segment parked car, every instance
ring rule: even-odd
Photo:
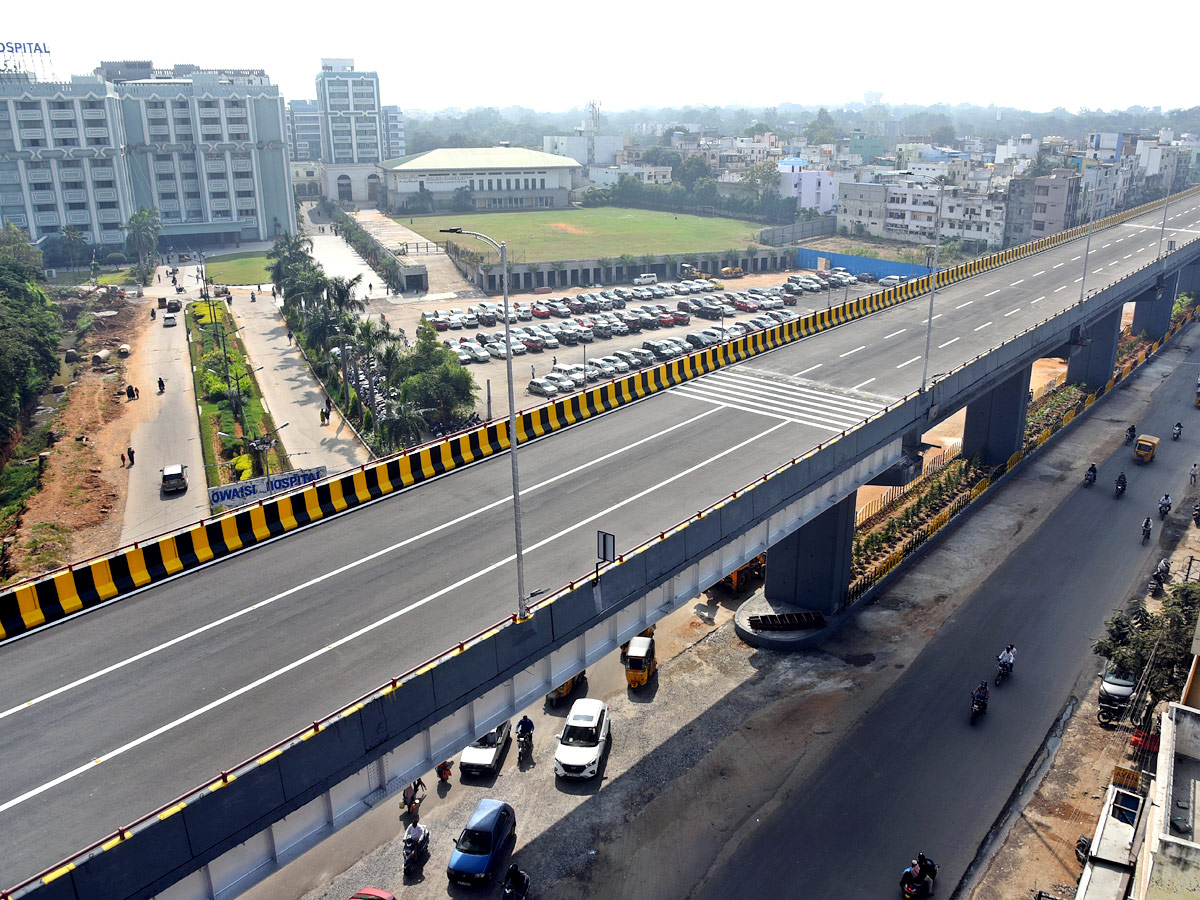
[[[651,352],[642,348],[634,348],[626,352],[635,357],[640,363],[642,367],[649,367],[657,364],[657,357]]]
[[[894,275],[888,275],[878,281],[880,287],[889,288],[887,287],[897,286],[903,283],[907,280],[904,276]]]
[[[365,888],[353,894],[350,900],[396,900],[395,896],[391,893],[384,890],[372,888]]]
[[[561,373],[552,372],[544,377],[544,380],[552,382],[557,386],[560,395],[573,392],[577,387],[570,377]]]
[[[618,350],[613,352],[613,357],[624,361],[627,365],[630,371],[640,368],[643,364],[641,360],[638,356],[634,355],[632,351]]]
[[[587,778],[596,776],[611,735],[610,712],[608,706],[598,699],[586,698],[576,701],[572,706],[563,730],[557,737],[559,744],[554,757],[555,775],[566,778]]]
[[[543,378],[530,380],[527,389],[528,393],[545,397],[553,397],[558,395],[559,391],[556,383]]]
[[[510,840],[515,840],[516,826],[515,810],[509,804],[493,799],[481,799],[457,840],[446,871],[449,881],[473,887],[484,885],[490,882],[504,857],[504,850]]]
[[[485,348],[476,343],[474,344],[466,344],[462,345],[464,349],[471,357],[474,362],[488,362],[491,358],[489,354]]]
[[[696,349],[702,349],[713,344],[715,340],[700,332],[692,332],[686,335],[686,339],[690,345]]]
[[[472,776],[497,773],[505,750],[511,740],[511,721],[505,721],[488,732],[464,749],[460,758],[459,767],[461,775]]]
[[[877,281],[877,277],[873,273],[867,272],[861,272],[856,276],[859,282],[868,283],[873,283]]]
[[[627,373],[630,369],[629,363],[614,354],[604,357],[600,357],[597,362],[611,367],[617,375]]]

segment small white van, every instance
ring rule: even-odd
[[[882,287],[890,287],[899,285],[908,280],[903,276],[891,275],[880,279],[879,284]]]
[[[647,273],[635,276],[632,282],[635,285],[652,285],[657,283],[657,276],[652,273]]]
[[[552,374],[563,376],[570,379],[577,387],[582,386],[586,382],[585,370],[584,366],[579,364],[555,364],[551,370]]]

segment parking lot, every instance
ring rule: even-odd
[[[518,407],[525,408],[678,356],[874,292],[879,286],[871,283],[830,284],[814,272],[797,271],[725,280],[698,280],[634,287],[586,288],[544,295],[523,294],[510,297],[512,348]],[[496,297],[472,306],[452,307],[445,302],[403,304],[391,324],[402,326],[411,339],[422,317],[434,323],[443,342],[458,349],[460,362],[471,370],[481,389],[477,411],[484,417],[500,415],[500,404],[488,409],[489,388],[502,398],[505,350],[502,298]],[[788,280],[809,275],[818,289],[784,291]]]

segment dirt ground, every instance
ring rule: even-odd
[[[143,407],[125,397],[124,363],[116,355],[117,347],[127,342],[134,350],[150,323],[136,302],[121,302],[116,316],[99,319],[81,348],[82,362],[70,364],[81,372],[71,383],[65,404],[56,416],[54,428],[62,437],[51,449],[39,492],[30,497],[16,533],[12,558],[15,581],[71,561],[78,561],[111,551],[119,542],[128,480],[120,458],[141,418]],[[95,368],[90,362],[90,354],[101,347],[114,351],[110,362]]]

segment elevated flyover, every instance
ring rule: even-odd
[[[159,892],[199,865],[221,866],[277,820],[310,815],[312,805],[354,777],[379,790],[445,754],[675,603],[845,503],[858,486],[900,460],[906,438],[966,405],[976,406],[975,441],[984,454],[998,454],[1013,436],[1013,383],[1034,359],[1058,350],[1096,357],[1117,332],[1112,314],[1127,300],[1138,300],[1148,331],[1164,322],[1177,284],[1193,287],[1200,213],[1192,198],[1173,201],[1167,235],[1179,248],[1155,263],[1161,207],[1092,235],[1086,301],[1079,302],[1083,241],[1068,242],[938,291],[930,341],[931,390],[919,393],[928,315],[924,300],[903,303],[534,441],[522,452],[528,585],[548,589],[592,570],[595,529],[614,532],[621,548],[644,546],[602,577],[539,607],[531,620],[491,633],[514,604],[507,461],[492,458],[168,581],[4,648],[5,746],[0,805],[9,826],[0,840],[0,882],[13,883],[269,745],[457,643],[450,661],[398,683],[397,690],[363,705],[374,712],[320,728],[232,779],[221,777],[196,804],[172,810],[40,888],[70,896],[98,896],[95,885],[141,885],[120,896]],[[685,528],[663,531],[736,492],[735,496]],[[296,825],[297,842],[273,835],[271,844],[297,847],[314,831]],[[831,612],[838,606],[836,578],[822,585]],[[224,869],[249,878],[253,865]],[[144,865],[150,847],[158,867]]]

